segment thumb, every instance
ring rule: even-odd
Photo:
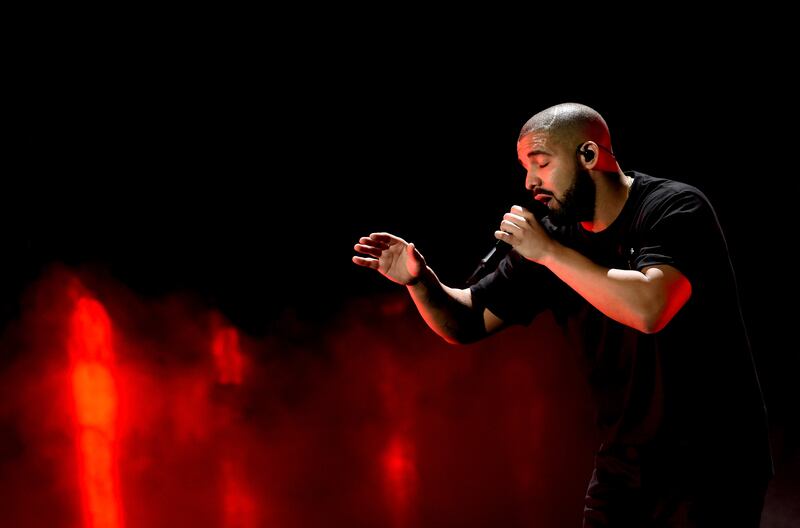
[[[412,242],[407,245],[407,261],[406,266],[408,271],[412,276],[413,281],[419,280],[419,276],[423,267],[425,266],[425,260]]]
[[[410,243],[407,245],[408,257],[415,261],[419,260],[419,253],[416,249],[414,243]]]
[[[413,243],[408,243],[407,247],[408,255],[408,259],[412,262],[424,267],[426,263],[425,259]]]

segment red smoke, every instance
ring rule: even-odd
[[[22,319],[7,327],[0,343],[8,354],[0,372],[0,483],[0,509],[8,526],[147,528],[183,526],[235,528],[332,526],[363,527],[578,525],[594,441],[580,365],[548,322],[506,332],[478,345],[459,347],[445,344],[426,327],[403,293],[352,302],[336,320],[310,325],[287,311],[263,338],[245,335],[216,310],[188,297],[141,299],[114,281],[54,269],[24,297]]]
[[[77,297],[70,319],[67,347],[71,365],[71,384],[75,408],[75,433],[78,455],[78,484],[81,490],[84,526],[95,528],[122,528],[123,515],[119,495],[117,429],[117,408],[118,404],[111,325],[103,306],[95,300],[78,292],[66,292],[71,298]]]

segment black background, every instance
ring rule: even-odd
[[[444,282],[459,286],[493,243],[492,234],[503,212],[521,197],[524,175],[516,160],[515,143],[519,127],[535,112],[558,102],[575,101],[592,106],[606,117],[621,167],[695,184],[711,198],[726,232],[772,420],[796,434],[797,371],[796,306],[800,293],[792,275],[793,211],[797,194],[796,92],[779,56],[744,45],[711,46],[678,57],[649,53],[625,63],[606,53],[575,62],[569,52],[531,53],[522,60],[453,45],[413,52],[374,53],[367,42],[352,42],[296,56],[270,42],[246,53],[184,43],[144,52],[135,45],[109,51],[98,41],[77,50],[51,45],[31,58],[19,57],[20,71],[13,76],[3,194],[3,322],[17,317],[21,292],[55,262],[106,272],[146,297],[184,291],[223,311],[238,327],[255,336],[267,334],[284,311],[291,310],[307,321],[324,322],[349,300],[397,287],[350,262],[357,237],[383,229],[415,242]]]

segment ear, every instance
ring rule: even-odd
[[[592,141],[588,141],[579,146],[578,150],[579,160],[586,169],[590,169],[594,168],[598,161],[599,149],[596,143]]]

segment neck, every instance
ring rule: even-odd
[[[595,212],[593,220],[581,222],[582,227],[588,231],[599,232],[609,227],[621,212],[628,198],[633,178],[625,175],[619,168],[616,173],[601,173],[595,179],[596,194],[595,203]]]

